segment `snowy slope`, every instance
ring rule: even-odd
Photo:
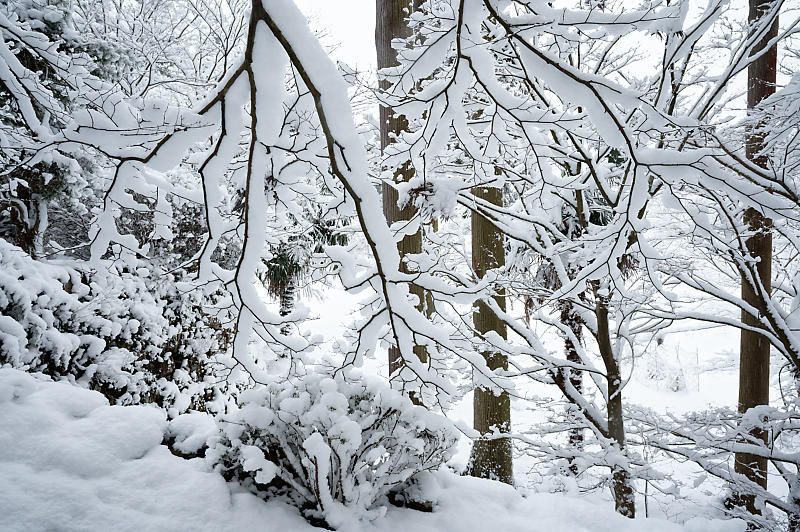
[[[161,442],[166,425],[163,413],[155,407],[110,407],[100,394],[10,369],[0,369],[0,504],[0,531],[149,531],[252,531],[315,531],[291,508],[276,502],[266,503],[226,482],[208,468],[202,459],[185,460],[172,454]],[[608,507],[588,500],[548,494],[534,494],[526,498],[506,485],[439,472],[429,480],[437,506],[431,515],[410,510],[391,508],[383,519],[349,528],[355,532],[414,530],[419,532],[520,531],[650,531],[661,532],[694,531],[723,532],[744,530],[739,522],[693,520],[683,526],[659,520],[626,520]]]
[[[100,394],[61,383],[38,381],[31,375],[14,370],[0,369],[0,485],[0,531],[102,531],[259,530],[268,522],[277,530],[314,530],[286,506],[266,504],[248,493],[232,494],[221,476],[208,472],[202,460],[188,461],[175,456],[161,443],[166,422],[163,413],[155,407],[111,407]]]

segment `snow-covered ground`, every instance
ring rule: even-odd
[[[211,470],[202,458],[186,459],[174,455],[161,443],[167,426],[163,413],[153,406],[110,407],[101,394],[8,368],[0,370],[0,509],[0,530],[11,532],[58,531],[306,531],[315,530],[292,508],[277,502],[265,502],[227,482]],[[504,484],[441,472],[431,476],[429,493],[435,501],[435,512],[423,513],[407,509],[389,508],[384,518],[349,526],[347,530],[368,532],[413,530],[421,532],[520,531],[655,531],[733,532],[745,529],[742,522],[695,518],[681,525],[658,519],[627,519],[617,515],[609,505],[590,499],[531,492],[526,496]]]

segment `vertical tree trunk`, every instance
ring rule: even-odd
[[[376,17],[375,40],[377,56],[377,65],[379,69],[397,65],[397,53],[391,46],[391,41],[396,38],[404,38],[411,35],[406,20],[411,10],[418,8],[419,0],[376,0]],[[404,116],[395,114],[390,107],[380,106],[379,112],[380,122],[380,144],[382,153],[394,140],[393,136],[399,134],[407,128],[407,122]],[[398,192],[391,184],[383,182],[382,187],[382,199],[384,215],[389,225],[399,221],[411,220],[417,212],[411,205],[401,209],[397,206]],[[403,260],[404,255],[422,253],[422,234],[419,230],[416,234],[405,236],[398,244],[401,261],[400,270],[405,273],[409,272],[407,265]],[[394,375],[404,364],[398,348],[392,345],[389,349],[389,375]],[[395,169],[394,178],[396,182],[408,181],[413,175],[413,170],[407,162],[402,167]],[[423,288],[412,284],[409,291],[419,299],[418,309],[423,310],[425,301]],[[424,363],[428,357],[423,347],[417,347],[414,352]],[[386,88],[385,82],[381,82],[381,88]]]
[[[289,314],[293,311],[295,303],[295,294],[296,288],[294,279],[290,279],[280,294],[280,307],[279,312],[280,316],[285,316]],[[287,323],[281,327],[281,334],[285,336],[289,335],[291,331],[291,324]]]
[[[787,514],[788,528],[787,526],[788,532],[800,532],[800,479],[796,478],[786,480],[789,485],[789,493],[787,496],[787,501],[794,507],[794,511]]]
[[[474,442],[468,471],[470,475],[483,478],[488,478],[511,484],[513,480],[512,463],[512,441],[508,438],[496,438],[480,439]],[[504,235],[480,214],[472,213],[472,255],[473,267],[478,277],[483,277],[486,271],[504,264],[505,260]],[[507,433],[510,431],[510,397],[506,392],[496,396],[493,391],[477,387],[474,392],[473,406],[474,414],[474,427],[481,435],[493,432]],[[492,331],[506,339],[506,325],[483,303],[478,303],[474,310],[473,319],[476,330],[482,334]],[[502,205],[502,188],[475,187],[472,192],[476,197],[490,202],[496,205]],[[490,351],[482,353],[490,369],[508,368],[508,360],[504,355]],[[505,296],[501,293],[494,297],[499,307],[505,311]]]
[[[597,340],[599,349],[606,371],[608,386],[608,396],[607,413],[609,436],[620,452],[625,452],[625,434],[622,395],[622,379],[619,364],[612,347],[610,335],[608,308],[608,301],[606,297],[599,295],[599,283],[594,282],[595,309],[597,320]],[[619,466],[612,466],[612,490],[615,502],[615,510],[622,515],[631,518],[635,517],[635,499],[630,474],[627,469]]]
[[[742,330],[740,341],[739,411],[743,413],[751,408],[769,403],[769,370],[770,344],[764,336],[754,331]],[[754,209],[748,209],[744,218],[745,223],[753,234],[746,242],[747,252],[758,261],[755,270],[767,294],[760,294],[743,274],[742,278],[742,299],[755,308],[760,308],[759,299],[769,296],[771,289],[772,237],[770,229],[773,222]],[[747,109],[755,108],[762,100],[775,92],[777,57],[777,47],[773,47],[748,66]],[[767,459],[743,453],[737,453],[735,457],[735,471],[766,488],[767,484]],[[767,165],[767,159],[759,155],[763,148],[763,138],[753,130],[746,136],[746,156],[764,169]],[[751,513],[759,513],[754,496],[750,494],[734,494],[734,502]],[[763,8],[769,5],[762,0],[749,0],[749,20],[752,24],[763,15]],[[769,40],[777,36],[778,24],[777,16],[773,25],[752,52],[756,54],[764,50]],[[759,320],[742,311],[742,319],[744,324],[759,327]],[[755,430],[752,435],[767,443],[767,433],[762,430]]]
[[[569,328],[578,343],[581,343],[583,322],[580,316],[575,310],[574,303],[568,300],[561,302],[561,307],[560,320],[562,324]],[[574,388],[580,393],[582,392],[582,374],[580,370],[570,368],[566,368],[556,377],[560,379],[568,379]],[[581,364],[582,362],[578,352],[577,347],[570,336],[565,333],[564,338],[565,354],[567,361],[576,364]],[[583,447],[584,437],[582,428],[575,428],[570,430],[568,439],[570,447],[578,453]],[[579,471],[573,460],[570,460],[569,470],[576,476]]]
[[[582,318],[576,310],[575,303],[569,300],[563,300],[561,304],[561,311],[560,320],[573,334],[578,344],[582,343],[582,330],[584,323]],[[573,237],[578,238],[587,230],[589,222],[589,215],[582,190],[576,190],[575,195],[576,212],[579,229]],[[557,378],[568,379],[578,393],[582,393],[582,387],[583,376],[581,370],[570,369],[566,372],[562,372]],[[578,352],[577,346],[569,336],[565,334],[565,354],[567,361],[578,364],[583,362]],[[583,448],[584,436],[581,429],[577,428],[570,431],[569,440],[570,447],[579,453]],[[574,460],[570,460],[569,470],[576,476],[579,472]],[[576,176],[580,174],[581,164],[579,161],[574,170],[570,169],[569,173]],[[578,297],[581,301],[585,301],[585,293],[581,293]],[[605,8],[601,4],[600,9]]]
[[[45,233],[48,227],[48,202],[41,195],[35,194],[34,196],[32,209],[35,214],[35,221],[31,230],[32,236],[32,243],[31,256],[35,259],[39,259],[44,256],[45,244]]]

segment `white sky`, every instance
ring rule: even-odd
[[[322,40],[325,45],[339,45],[332,54],[335,59],[343,61],[352,67],[360,70],[364,70],[375,67],[376,55],[374,44],[375,12],[375,0],[295,0],[298,6],[311,20],[312,28],[320,30],[327,29],[327,38]]]

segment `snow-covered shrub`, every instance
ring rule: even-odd
[[[81,274],[76,270],[35,261],[20,249],[0,240],[0,350],[0,361],[25,370],[42,372],[52,376],[70,375],[88,385],[118,389],[138,389],[135,377],[130,369],[135,357],[129,350],[122,347],[126,339],[132,342],[134,334],[140,336],[140,322],[130,315],[123,317],[114,294],[106,292],[102,277],[89,284],[84,283]],[[143,301],[132,310],[143,316],[153,313],[155,309],[152,301]],[[103,338],[116,338],[119,342],[109,345]],[[149,341],[146,335],[139,338],[140,343]]]
[[[295,380],[271,384],[242,393],[242,407],[222,417],[220,434],[212,440],[205,457],[229,480],[235,480],[265,498],[280,497],[299,507],[307,519],[337,527],[351,519],[381,516],[388,493],[403,487],[416,473],[437,469],[452,456],[457,438],[454,430],[446,419],[412,403],[408,398],[390,388],[378,378],[364,375],[353,371],[343,376],[340,372],[334,377],[313,373]]]
[[[162,315],[167,325],[163,343],[159,343],[160,351],[146,359],[142,367],[146,376],[150,396],[146,402],[154,402],[167,408],[171,416],[189,409],[219,411],[225,408],[224,403],[233,399],[233,395],[223,400],[219,391],[229,385],[219,372],[228,370],[218,359],[228,352],[231,345],[232,334],[220,320],[229,320],[227,305],[218,291],[212,290],[208,292],[201,290],[181,291],[173,278],[161,280],[151,288],[163,306]],[[221,399],[222,403],[213,405],[209,402]]]
[[[176,290],[173,283],[151,280],[142,269],[107,269],[96,271],[80,271],[72,267],[35,261],[20,249],[0,239],[0,363],[28,371],[38,371],[54,377],[64,377],[80,385],[100,391],[114,403],[127,404],[154,402],[178,412],[201,405],[210,396],[211,382],[217,380],[210,373],[211,355],[227,340],[201,311],[202,294],[183,294]]]

